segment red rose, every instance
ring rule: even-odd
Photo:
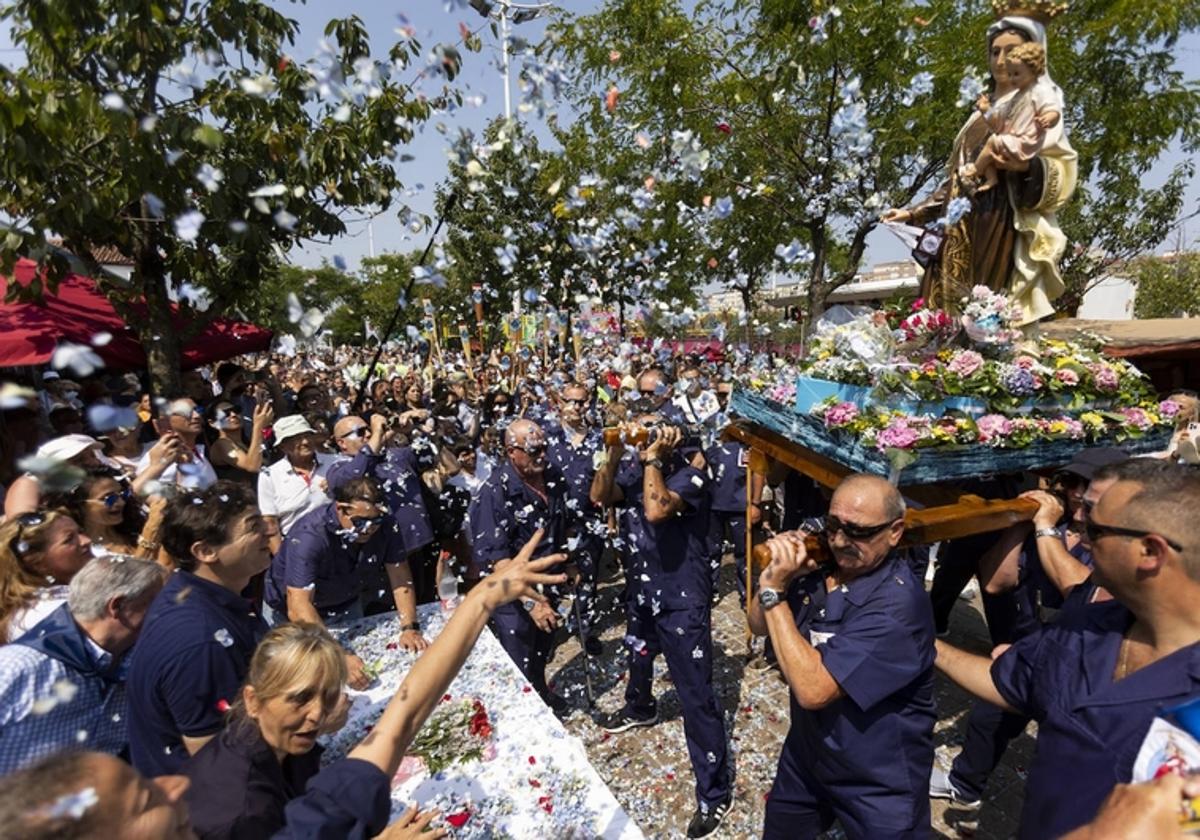
[[[461,828],[468,821],[471,816],[469,810],[463,810],[463,811],[453,814],[446,815],[445,819],[453,828]]]

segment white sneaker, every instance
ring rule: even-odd
[[[978,585],[975,579],[971,579],[957,597],[963,600],[969,602],[973,600],[978,593]]]

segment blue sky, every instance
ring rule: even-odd
[[[462,126],[479,133],[487,122],[503,111],[503,86],[498,42],[486,27],[480,32],[485,44],[482,53],[464,52],[463,70],[456,82],[467,94],[482,95],[482,104],[466,106],[451,115],[441,115],[428,122],[405,151],[413,156],[413,161],[399,164],[399,173],[410,192],[402,199],[418,212],[431,214],[435,187],[446,175],[448,136]],[[331,17],[357,14],[365,23],[378,57],[397,39],[398,15],[403,14],[415,29],[417,38],[426,49],[438,43],[456,43],[461,22],[474,31],[485,23],[482,17],[468,6],[447,12],[443,0],[412,0],[396,3],[361,0],[315,0],[303,5],[281,0],[272,3],[299,22],[300,33],[293,52],[300,60],[315,54],[325,25]],[[341,256],[352,270],[370,252],[372,235],[376,254],[386,250],[407,251],[425,245],[427,230],[414,235],[400,224],[394,210],[375,218],[369,229],[365,220],[350,221],[347,234],[330,244],[313,244],[293,252],[291,258],[299,265],[310,266]],[[880,228],[868,242],[867,264],[906,257],[906,251],[892,235]],[[1200,36],[1191,35],[1176,46],[1179,65],[1190,79],[1200,78]],[[554,5],[567,12],[581,15],[599,8],[600,0],[558,0]],[[536,20],[516,28],[515,32],[533,44],[541,39],[545,22]],[[0,30],[0,59],[14,64],[21,61],[5,30]],[[1176,153],[1161,160],[1150,180],[1160,180],[1180,158]],[[1190,188],[1186,207],[1194,210],[1200,202],[1200,177],[1195,178]],[[512,81],[514,107],[519,98],[516,80],[519,58],[514,62]],[[1187,240],[1195,244],[1200,223],[1194,223]],[[446,133],[437,131],[437,123],[445,125]],[[978,64],[983,64],[982,49]]]

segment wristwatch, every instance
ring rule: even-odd
[[[1035,538],[1048,537],[1059,538],[1060,534],[1057,528],[1049,527],[1047,528],[1040,528],[1035,530],[1034,534]]]
[[[776,606],[784,600],[784,592],[774,589],[764,588],[759,590],[758,595],[758,601],[763,610],[768,610]]]
[[[522,599],[522,605],[526,611],[532,611],[536,603],[534,599]]]
[[[664,470],[663,469],[663,462],[659,458],[648,459],[645,463],[646,467],[652,466],[656,468],[660,471]]]

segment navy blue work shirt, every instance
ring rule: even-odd
[[[1105,601],[1074,611],[1066,625],[1050,625],[1018,641],[993,663],[990,673],[997,689],[1008,703],[1039,722],[1035,758],[1029,771],[1019,835],[1024,838],[1058,837],[1090,821],[1115,784],[1130,782],[1133,763],[1156,713],[1200,694],[1200,642],[1187,646],[1115,682],[1114,677],[1125,632],[1134,621],[1134,615],[1118,601]]]
[[[212,735],[224,725],[224,711],[236,701],[249,668],[250,657],[268,628],[247,600],[219,585],[181,570],[175,572],[150,606],[139,637],[126,686],[129,703],[129,733],[132,764],[146,777],[178,774],[189,756],[180,736],[201,737]]]
[[[471,530],[473,563],[481,574],[490,574],[496,561],[514,557],[539,528],[545,529],[542,541],[534,553],[535,558],[565,549],[567,527],[571,519],[567,506],[567,487],[565,479],[552,464],[547,464],[543,478],[546,495],[545,499],[521,479],[510,462],[506,462],[495,470],[472,501],[469,513],[469,526]]]
[[[791,725],[783,748],[802,775],[838,801],[841,811],[848,811],[859,826],[846,826],[849,836],[869,836],[872,826],[882,834],[886,827],[909,827],[922,818],[928,827],[928,780],[934,756],[933,731],[936,720],[933,673],[935,631],[931,603],[924,589],[903,560],[893,553],[872,571],[827,592],[826,575],[817,571],[792,582],[787,597],[799,631],[819,652],[823,665],[846,695],[817,710],[806,710],[790,695]],[[823,791],[809,791],[819,797]]]
[[[186,795],[193,825],[199,840],[257,840],[271,835],[284,827],[284,810],[288,802],[302,795],[307,784],[319,771],[322,748],[318,745],[306,754],[286,756],[282,762],[263,738],[257,725],[250,721],[234,721],[210,741],[185,764],[184,771],[191,783]]]
[[[304,794],[288,803],[285,809],[285,826],[273,836],[273,840],[367,840],[380,834],[387,826],[391,811],[390,778],[372,763],[360,759],[344,758],[327,766],[311,779]]]
[[[596,472],[595,461],[596,454],[604,449],[601,429],[588,428],[578,446],[572,443],[576,434],[559,425],[548,424],[544,427],[548,444],[547,455],[548,461],[556,467],[566,481],[567,505],[576,517],[587,520],[600,519],[603,508],[594,504],[590,498],[591,485]]]
[[[747,506],[746,485],[747,472],[745,450],[742,444],[735,441],[717,443],[704,452],[713,478],[712,507],[714,511],[744,514]]]
[[[370,565],[406,563],[406,549],[401,528],[395,519],[389,515],[365,543],[356,543],[354,532],[346,532],[337,516],[335,501],[307,513],[292,527],[272,562],[266,577],[264,598],[273,609],[286,614],[287,588],[312,589],[314,606],[319,610],[329,611],[344,607],[357,601],[362,592],[364,574]]]
[[[686,609],[709,605],[712,588],[708,551],[709,514],[711,501],[710,480],[706,470],[697,469],[685,461],[680,453],[674,452],[664,464],[664,483],[668,491],[678,494],[686,507],[679,513],[660,523],[649,523],[645,516],[643,497],[644,466],[633,453],[627,453],[618,468],[615,481],[624,495],[621,503],[624,538],[627,542],[629,565],[627,576],[631,589],[629,596],[642,606],[650,606],[653,611]]]
[[[385,495],[387,507],[398,524],[408,554],[433,542],[434,536],[421,491],[421,482],[416,455],[411,447],[387,447],[382,455],[374,453],[368,443],[354,457],[331,466],[327,475],[330,496],[342,485],[355,478],[370,477],[379,483]]]

